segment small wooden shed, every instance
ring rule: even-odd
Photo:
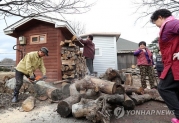
[[[80,36],[84,39],[86,39],[88,35],[93,35],[93,42],[95,45],[95,50],[94,67],[94,71],[98,73],[98,76],[104,73],[109,68],[118,69],[117,58],[117,50],[116,43],[121,34],[118,32],[93,32],[95,33],[84,34]]]
[[[65,40],[69,40],[75,35],[75,31],[72,28],[68,23],[67,21],[57,19],[48,17],[46,16],[41,16],[37,17],[31,17],[22,19],[15,23],[4,29],[4,33],[15,38],[16,38],[17,42],[15,46],[13,47],[16,52],[16,64],[23,58],[26,53],[33,51],[37,51],[42,47],[47,47],[49,50],[49,56],[45,56],[44,59],[44,63],[46,67],[47,71],[47,75],[48,79],[46,81],[52,82],[53,81],[61,80],[62,79],[61,70],[61,49],[60,42]],[[40,74],[39,70],[38,70],[34,73],[36,74]]]

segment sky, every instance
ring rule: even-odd
[[[68,21],[78,21],[85,25],[85,29],[86,33],[101,32],[114,32],[121,33],[120,39],[121,38],[137,43],[141,41],[146,41],[149,45],[158,35],[159,28],[155,27],[155,25],[150,23],[150,22],[145,26],[143,25],[150,20],[150,16],[141,20],[137,21],[137,23],[135,23],[140,14],[134,13],[136,9],[137,8],[134,8],[132,3],[130,1],[132,0],[90,0],[90,2],[96,1],[96,4],[93,6],[89,12],[81,14],[67,15],[63,15],[64,18]],[[3,31],[6,27],[18,21],[20,18],[15,17],[7,18],[7,26],[4,20],[0,20],[0,43],[1,41],[0,50],[0,60],[4,59],[5,58],[11,58],[15,60],[16,56],[15,55],[15,50],[13,50],[13,47],[16,43],[16,39],[12,37],[5,35]],[[57,17],[59,15],[53,15]],[[59,18],[63,19],[62,17]]]

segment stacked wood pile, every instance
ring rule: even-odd
[[[62,65],[61,69],[62,73],[62,78],[65,79],[73,79],[75,78],[80,79],[84,78],[86,71],[86,64],[85,59],[82,55],[82,52],[80,51],[80,47],[75,45],[75,42],[77,42],[76,38],[74,35],[71,40],[69,40],[61,41],[60,46],[61,44],[61,55]]]
[[[110,118],[114,115],[114,111],[117,107],[121,107],[121,106],[126,110],[131,110],[135,109],[135,106],[141,104],[145,103],[147,101],[152,100],[163,101],[159,94],[157,90],[152,89],[154,90],[148,89],[144,90],[144,94],[141,94],[140,90],[136,87],[128,85],[125,85],[125,82],[129,79],[125,78],[128,77],[121,71],[115,70],[111,68],[108,68],[105,73],[98,78],[91,76],[84,76],[86,77],[80,80],[75,80],[75,82],[74,83],[70,85],[70,96],[67,98],[59,102],[57,106],[57,112],[63,117],[67,117],[71,114],[76,118],[87,117],[85,118],[93,122],[101,122],[110,123]]]

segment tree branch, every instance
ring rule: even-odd
[[[67,14],[80,14],[89,11],[90,9],[94,4],[94,3],[87,4],[86,0],[61,0],[54,2],[52,1],[54,0],[6,0],[8,1],[3,0],[0,4],[0,16],[19,16],[24,18],[27,17],[34,15],[34,16],[42,14],[54,13]]]

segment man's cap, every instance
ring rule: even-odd
[[[48,56],[48,49],[46,47],[42,47],[40,50],[44,53],[45,53],[46,56]]]

